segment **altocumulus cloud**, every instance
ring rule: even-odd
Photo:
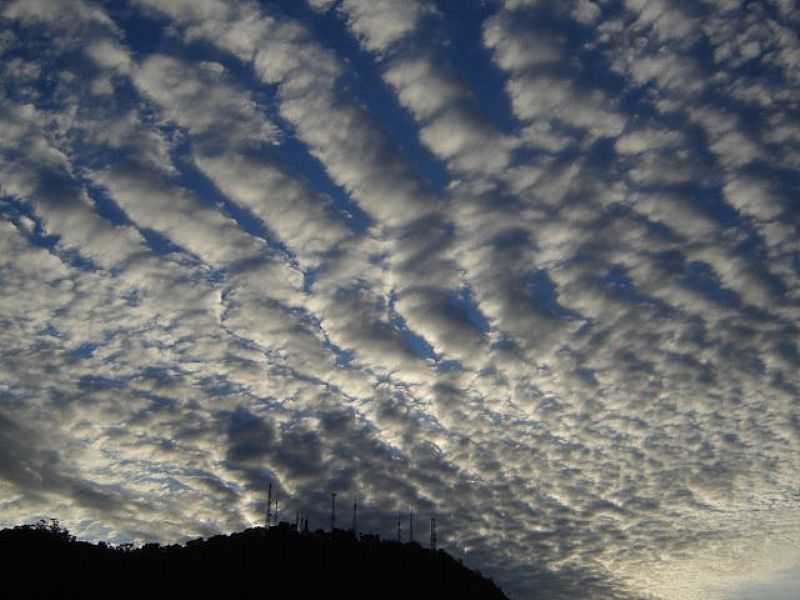
[[[493,577],[515,598],[717,600],[787,596],[800,568],[800,400],[800,212],[797,205],[800,163],[800,12],[792,0],[573,0],[421,1],[9,0],[0,13],[0,525],[58,515],[77,536],[92,539],[173,541],[260,524],[270,478],[286,511],[304,510],[321,525],[329,491],[361,500],[364,526],[390,537],[397,510],[438,517],[442,546]]]

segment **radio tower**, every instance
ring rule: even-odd
[[[269,528],[271,526],[272,514],[271,516],[272,496],[272,484],[270,479],[268,489],[268,499],[266,515],[265,528]]]
[[[277,525],[279,520],[278,496],[278,492],[276,491],[275,503],[274,520],[274,524]]]
[[[413,512],[409,512],[409,542],[413,542],[414,540],[414,514]]]
[[[436,551],[437,547],[436,521],[434,517],[431,517],[430,522],[430,547],[432,551]]]
[[[401,524],[402,520],[401,513],[398,512],[397,525],[397,538],[398,542],[402,543],[402,533]]]
[[[331,532],[333,533],[335,529],[335,503],[336,493],[332,491],[331,496]]]
[[[358,532],[357,509],[357,501],[354,501],[353,506],[353,521],[352,526],[353,532],[356,537],[358,537]]]

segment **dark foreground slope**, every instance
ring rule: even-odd
[[[505,599],[504,595],[491,581],[470,570],[441,550],[434,552],[413,543],[386,542],[367,535],[358,540],[350,532],[322,533],[299,533],[286,524],[267,530],[256,528],[229,535],[191,541],[184,545],[160,546],[152,544],[139,548],[114,548],[77,541],[60,527],[26,526],[0,531],[0,569],[3,573],[0,597],[84,599],[214,598],[229,599],[312,598],[445,598]]]

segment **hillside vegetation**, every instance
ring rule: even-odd
[[[377,536],[357,536],[348,531],[322,532],[300,532],[286,522],[269,529],[253,528],[237,533],[193,540],[181,545],[112,546],[78,541],[54,521],[48,524],[43,521],[35,525],[26,525],[0,531],[0,558],[4,573],[5,586],[21,586],[20,598],[104,599],[135,598],[199,598],[212,597],[224,599],[313,598],[445,598],[506,599],[505,595],[491,580],[468,568],[442,550],[432,551],[417,544],[381,541]]]

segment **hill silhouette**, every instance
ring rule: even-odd
[[[457,598],[500,600],[507,598],[492,581],[471,570],[442,550],[429,550],[414,542],[406,543],[383,541],[378,536],[362,535],[357,537],[349,530],[299,532],[294,526],[284,522],[268,529],[258,527],[236,533],[192,540],[182,545],[149,544],[136,548],[131,545],[115,546],[78,541],[54,520],[0,531],[0,563],[3,567],[3,597],[47,599],[67,599],[220,598],[243,599],[298,598]]]

